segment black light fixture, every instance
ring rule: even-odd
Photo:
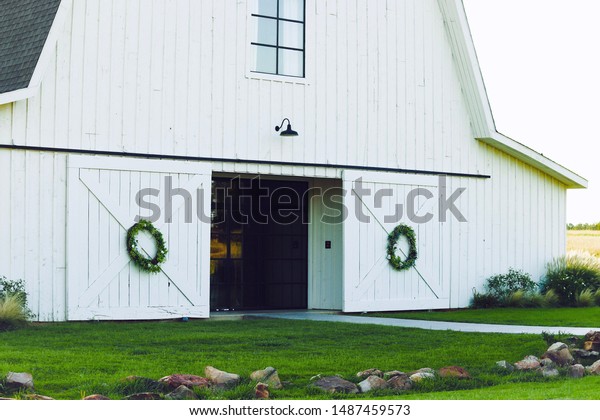
[[[276,132],[280,132],[280,131],[283,127],[284,122],[286,121],[288,122],[286,131],[282,131],[280,135],[284,137],[296,137],[299,135],[297,131],[292,130],[291,123],[289,119],[285,117],[280,126],[276,126],[275,128]]]

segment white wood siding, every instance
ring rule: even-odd
[[[13,141],[17,144],[227,158],[347,164],[459,172],[483,172],[484,148],[474,140],[441,13],[436,0],[307,0],[307,83],[289,78],[247,77],[247,53],[251,40],[246,32],[250,12],[247,0],[163,0],[150,2],[139,0],[79,0],[75,3],[38,96],[12,105]],[[282,140],[273,128],[288,116],[301,137]]]
[[[459,205],[470,223],[445,223],[441,228],[442,263],[435,269],[450,279],[450,307],[466,306],[475,286],[480,288],[485,278],[513,267],[523,269],[539,279],[546,261],[565,252],[565,185],[490,146],[476,141],[437,0],[308,0],[307,82],[247,77],[248,3],[242,0],[76,0],[37,97],[0,107],[0,144],[10,144],[208,157],[298,162],[298,166],[214,163],[213,171],[341,179],[340,169],[302,167],[304,162],[488,174],[492,179],[449,178],[449,188],[468,187]],[[41,321],[66,320],[66,154],[0,150],[0,275],[26,279],[32,309]],[[273,131],[283,117],[289,117],[300,137],[284,140]],[[314,239],[311,285],[320,284],[318,263],[322,243]],[[311,290],[314,307],[321,297],[316,289]],[[331,264],[343,263],[335,257]]]

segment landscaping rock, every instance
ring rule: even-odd
[[[269,390],[268,392],[269,385],[264,383],[259,383],[256,385],[255,390],[255,397],[256,399],[265,400],[269,399],[270,395]]]
[[[430,368],[423,368],[413,372],[410,374],[411,376],[418,373],[427,373],[435,375],[435,370]]]
[[[109,400],[111,399],[103,395],[97,394],[92,394],[94,395],[90,395],[83,398],[83,400]]]
[[[555,367],[556,365],[551,359],[547,358],[542,358],[544,359],[540,360],[540,365],[543,367]]]
[[[581,349],[575,349],[571,351],[571,352],[574,357],[581,358],[588,358],[592,356],[592,352]]]
[[[161,396],[159,394],[155,393],[136,393],[138,394],[133,394],[128,396],[123,399],[125,400],[161,400]]]
[[[544,377],[554,377],[559,376],[559,372],[556,368],[552,367],[545,367],[543,368],[542,368],[541,372]]]
[[[173,400],[197,400],[198,398],[197,394],[183,384],[176,389],[170,393],[165,396],[166,399]]]
[[[410,379],[408,375],[404,374],[399,374],[401,375],[396,375],[390,378],[387,382],[389,388],[396,390],[408,390],[412,389],[413,385],[413,381]]]
[[[434,373],[426,372],[417,372],[410,376],[410,380],[414,382],[419,382],[425,380],[433,380],[435,379],[435,375]]]
[[[364,393],[375,390],[384,389],[388,387],[387,381],[378,376],[372,375],[367,378],[363,381],[358,384],[358,386],[361,392]]]
[[[586,368],[586,369],[590,374],[595,375],[600,375],[600,360],[599,360],[592,365]]]
[[[582,378],[585,374],[585,368],[580,364],[576,364],[568,367],[567,376],[571,377],[572,378]]]
[[[328,377],[324,377],[316,381],[313,385],[327,392],[336,393],[355,394],[359,392],[357,386],[353,383],[336,376],[332,376]]]
[[[591,330],[585,335],[584,339],[585,341],[600,342],[600,331],[595,331]]]
[[[515,369],[515,367],[511,364],[504,360],[505,361],[500,361],[496,362],[496,365],[503,369],[507,370],[509,372],[513,372]]]
[[[33,376],[28,373],[21,373],[9,372],[6,377],[5,384],[10,389],[17,389],[32,390],[34,389]]]
[[[284,388],[281,382],[276,369],[272,367],[268,367],[263,370],[259,370],[254,372],[249,376],[252,381],[266,383],[272,389],[276,389],[278,390]]]
[[[370,369],[360,372],[358,372],[356,376],[360,379],[365,379],[371,376],[376,376],[381,378],[383,377],[383,373],[381,370],[377,369]]]
[[[543,356],[543,358],[549,358],[555,363],[560,366],[566,366],[572,364],[574,360],[567,345],[561,342],[558,342],[551,345]]]
[[[206,388],[210,386],[210,381],[206,378],[201,377],[193,375],[187,375],[175,374],[177,375],[172,375],[161,378],[159,382],[169,387],[169,389],[174,390],[183,385],[191,389],[191,388],[195,387],[202,388]]]
[[[393,371],[389,371],[384,373],[383,378],[384,376],[384,379],[388,380],[396,376],[400,376],[403,375],[408,377],[405,373],[400,371],[395,370]]]
[[[438,372],[439,377],[454,377],[460,379],[470,379],[471,377],[469,373],[463,368],[458,366],[452,366],[448,367],[441,368]]]
[[[531,355],[526,357],[522,360],[514,364],[515,368],[518,370],[533,370],[537,369],[541,367],[540,360],[536,357]]]
[[[239,375],[219,370],[211,366],[207,366],[205,369],[205,375],[211,382],[215,386],[221,388],[232,388],[238,385],[241,379]]]

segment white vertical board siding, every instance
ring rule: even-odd
[[[312,193],[310,197],[309,255],[309,295],[308,308],[314,309],[341,310],[343,303],[343,267],[342,263],[344,254],[343,241],[343,230],[344,214],[342,205],[343,197],[342,184],[340,180],[327,180],[319,179],[312,182],[310,186]],[[331,249],[326,248],[326,241],[331,241]]]
[[[412,190],[426,190],[437,197],[439,181],[437,177],[368,172],[346,171],[344,175],[344,188],[346,192],[344,199],[347,215],[343,228],[344,242],[344,292],[343,311],[348,312],[409,310],[449,308],[449,298],[451,277],[436,270],[445,263],[442,259],[445,243],[440,240],[442,224],[435,218],[425,223],[419,223],[415,217],[408,218],[409,200],[414,206],[415,215],[422,217],[427,214],[438,215],[436,200],[420,196],[410,199]],[[415,266],[403,271],[397,271],[390,266],[387,253],[388,235],[401,223],[409,226],[415,231],[418,256]],[[402,237],[397,243],[398,255],[408,255],[406,239]]]
[[[128,159],[71,156],[68,161],[67,283],[68,301],[67,315],[69,320],[153,319],[187,317],[203,318],[209,316],[209,287],[210,223],[197,217],[198,213],[205,218],[210,216],[211,172],[210,166],[206,164]],[[149,274],[142,271],[132,262],[127,250],[127,230],[134,225],[137,217],[156,218],[153,225],[162,232],[169,251],[166,262],[161,265],[159,274]],[[153,240],[142,233],[137,237],[140,251],[150,256],[155,255],[156,247]],[[161,214],[156,214],[148,206],[140,207],[137,196],[143,189],[155,189],[152,196],[148,190],[141,199],[156,206]],[[175,189],[186,191],[190,196],[186,198],[179,195],[168,198],[167,181],[172,181],[173,194],[178,194]],[[172,215],[168,214],[167,202],[171,202]]]
[[[66,318],[66,169],[66,156],[59,154],[0,150],[0,230],[2,234],[0,262],[0,275],[12,279],[24,279],[28,296],[28,303],[37,321],[60,321]]]
[[[12,123],[26,126],[12,137],[16,144],[209,157],[340,164],[462,172],[484,172],[480,150],[470,131],[470,123],[437,0],[397,0],[307,1],[306,80],[250,74],[248,53],[253,34],[249,27],[251,7],[248,1],[204,1],[80,0],[74,3],[38,97],[19,102]],[[273,128],[288,116],[301,137],[283,140]]]

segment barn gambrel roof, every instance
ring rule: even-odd
[[[74,0],[0,0],[0,105],[13,102],[35,96],[38,92],[45,68],[50,60],[66,16]],[[490,145],[538,169],[565,184],[567,188],[586,188],[588,184],[587,180],[539,153],[497,131],[468,23],[462,0],[437,0],[442,13],[470,117],[473,131],[477,140]]]

